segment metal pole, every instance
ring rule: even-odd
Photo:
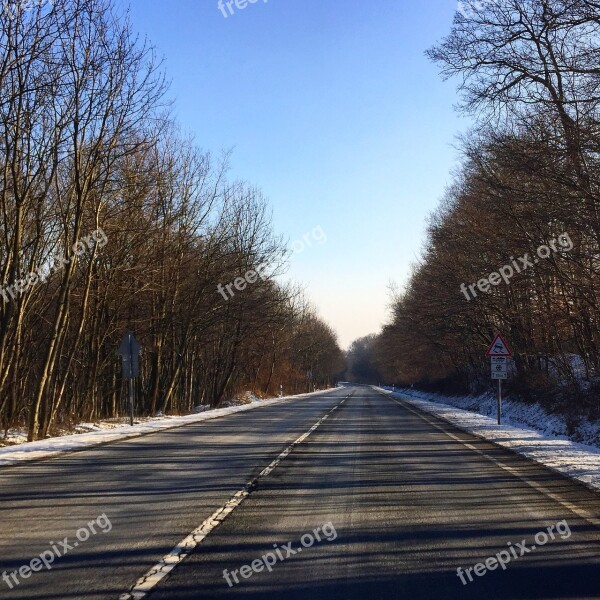
[[[133,426],[134,424],[134,409],[133,388],[133,379],[129,378],[129,389],[130,411],[130,425]]]
[[[502,388],[501,384],[502,380],[498,378],[498,402],[497,411],[498,421],[498,425],[501,425],[502,403]]]
[[[134,426],[134,409],[133,386],[133,362],[132,339],[132,335],[130,331],[129,334],[129,390],[130,412],[130,426]]]

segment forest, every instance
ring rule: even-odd
[[[514,355],[510,389],[526,400],[540,400],[560,410],[582,411],[598,418],[600,414],[598,370],[600,366],[600,4],[589,0],[486,0],[462,2],[449,34],[427,52],[445,78],[458,84],[459,110],[473,118],[473,127],[459,139],[460,165],[437,211],[430,216],[424,248],[407,285],[392,296],[390,321],[379,335],[359,340],[349,354],[360,378],[460,393],[479,391],[491,385],[486,350],[497,332],[505,336]]]
[[[0,225],[0,421],[5,432],[12,426],[25,426],[30,440],[46,437],[57,427],[68,427],[82,420],[117,417],[126,411],[127,389],[117,351],[124,333],[132,331],[141,345],[140,374],[134,383],[136,414],[184,413],[201,404],[215,408],[245,389],[264,395],[300,392],[328,386],[343,367],[343,356],[332,329],[320,318],[297,286],[280,282],[290,253],[284,240],[273,231],[269,206],[258,187],[230,177],[228,152],[217,156],[201,149],[174,118],[165,73],[153,47],[134,33],[127,17],[106,0],[55,0],[0,14]],[[269,272],[230,297],[219,294],[219,288],[262,266]]]

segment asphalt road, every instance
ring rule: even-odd
[[[600,598],[600,529],[584,515],[600,518],[600,497],[567,479],[364,387],[340,405],[351,389],[256,410],[22,467],[0,470],[0,571],[14,571],[67,535],[71,544],[77,530],[104,513],[111,523],[63,557],[11,588],[0,579],[0,598],[61,599],[118,599],[134,582],[326,413],[330,416],[268,474],[260,479],[250,495],[147,597],[151,600],[212,598],[361,599],[569,599]],[[472,568],[498,554],[507,567],[484,571]],[[456,574],[460,566],[466,586]]]

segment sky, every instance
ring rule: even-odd
[[[217,154],[232,149],[230,178],[244,180],[260,188],[272,207],[274,231],[284,236],[294,248],[286,278],[301,283],[322,317],[334,328],[344,349],[356,338],[379,331],[388,318],[390,283],[403,287],[423,246],[428,215],[437,207],[457,163],[456,136],[469,125],[453,108],[457,101],[455,83],[441,81],[437,69],[424,55],[425,50],[449,32],[457,0],[410,2],[406,0],[257,0],[244,8],[220,9],[216,0],[118,0],[130,6],[133,28],[155,46],[171,82],[169,94],[174,102],[174,112],[184,131],[192,133],[201,149]]]

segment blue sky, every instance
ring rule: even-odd
[[[388,0],[260,0],[224,17],[214,0],[130,0],[133,27],[152,42],[164,58],[176,114],[184,129],[194,133],[199,147],[216,153],[233,148],[230,176],[260,186],[272,206],[274,229],[293,242],[319,226],[327,235],[326,244],[313,244],[292,257],[288,277],[305,285],[307,295],[337,332],[344,348],[356,338],[379,330],[387,317],[388,283],[404,284],[422,246],[427,217],[440,200],[458,158],[453,146],[457,134],[469,125],[452,110],[457,99],[454,84],[441,81],[435,67],[425,58],[424,51],[448,32],[457,3],[453,0],[422,1]]]

